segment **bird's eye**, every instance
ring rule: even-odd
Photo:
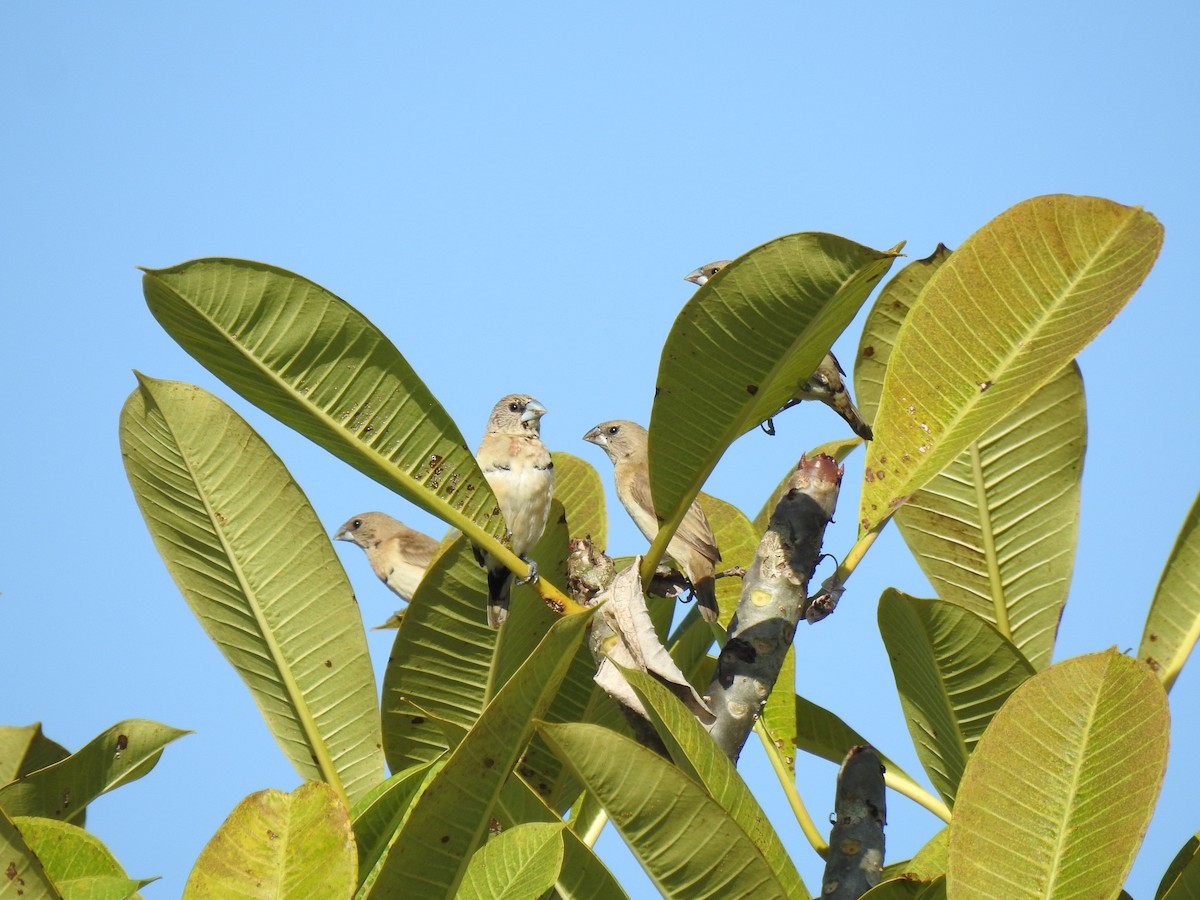
[[[611,435],[615,435],[619,433],[620,429],[619,426],[610,426],[608,429],[608,433]]]
[[[351,524],[353,529],[357,529],[361,527],[363,523],[361,519],[355,519]]]
[[[512,412],[518,412],[522,409],[519,403],[515,401],[509,403],[508,409]]]

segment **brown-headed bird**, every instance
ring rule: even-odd
[[[648,434],[645,428],[630,421],[614,420],[599,424],[584,435],[583,439],[602,448],[614,465],[614,474],[617,496],[646,539],[653,541],[659,530],[659,523],[651,497],[648,466]],[[706,621],[716,621],[718,616],[713,569],[721,557],[710,525],[698,502],[693,501],[666,549],[667,555],[677,563],[692,585],[701,614]]]
[[[850,426],[856,435],[866,440],[873,440],[873,431],[854,404],[844,380],[845,373],[833,353],[828,352],[816,370],[797,390],[792,399],[785,404],[783,409],[789,408],[802,400],[819,400],[837,412]],[[686,280],[701,286],[722,269],[730,264],[731,260],[720,260],[702,266],[685,276]]]
[[[554,484],[554,473],[551,455],[540,439],[540,418],[547,410],[531,396],[511,394],[498,401],[490,415],[485,434],[476,456],[483,473],[497,498],[499,508],[509,532],[512,551],[528,563],[530,570],[527,581],[537,581],[537,564],[525,556],[542,535],[547,521]],[[507,616],[513,574],[495,557],[476,550],[476,558],[487,568],[488,588],[487,616],[489,625],[499,627]]]
[[[393,592],[407,602],[411,599],[438,547],[438,541],[423,533],[410,528],[388,514],[380,512],[366,512],[350,519],[342,525],[334,535],[334,540],[348,541],[363,549],[374,572]]]

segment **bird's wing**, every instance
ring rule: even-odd
[[[680,540],[714,563],[720,560],[720,556],[711,527],[698,502],[693,501],[671,541]],[[655,523],[655,535],[658,526],[647,478],[631,478],[630,491],[631,497],[645,512],[647,518]],[[646,536],[652,539],[652,534]]]
[[[439,542],[431,537],[421,532],[413,530],[406,534],[399,536],[398,541],[406,559],[413,564],[424,568],[429,566],[433,559],[439,546]]]
[[[677,531],[674,539],[680,539],[714,563],[718,562],[721,558],[712,529],[698,501],[694,501],[689,508],[682,521]]]

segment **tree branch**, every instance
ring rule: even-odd
[[[836,821],[831,831],[827,861],[822,883],[822,900],[855,900],[880,881],[884,856],[884,829],[886,817],[883,767],[873,748],[860,744],[850,749],[839,771],[835,804]]]
[[[739,603],[705,698],[717,718],[710,730],[719,747],[735,762],[774,685],[799,619],[808,611],[807,587],[820,557],[824,531],[834,512],[843,471],[834,460],[823,454],[811,459],[802,458],[775,510],[745,578]]]

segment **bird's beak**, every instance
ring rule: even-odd
[[[543,406],[535,401],[530,401],[519,419],[523,422],[536,421],[548,411]]]
[[[700,267],[685,276],[685,280],[702,286],[708,279],[702,272],[703,267]]]
[[[582,440],[601,446],[603,446],[605,439],[599,427],[597,426],[590,430],[583,436]]]
[[[335,532],[332,539],[336,541],[339,540],[346,541],[350,541],[350,535],[347,529],[343,528]]]

